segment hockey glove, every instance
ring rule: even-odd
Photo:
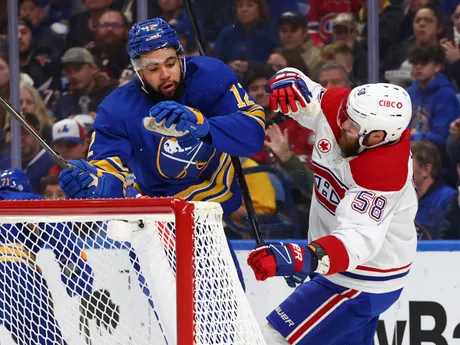
[[[176,130],[183,132],[188,131],[191,136],[197,139],[201,138],[207,135],[209,131],[209,125],[208,120],[204,117],[202,113],[195,109],[183,105],[173,101],[165,101],[157,104],[150,109],[149,115],[155,118],[156,122],[159,123],[165,120],[164,127],[169,128],[176,123]]]
[[[304,281],[311,272],[311,266],[312,256],[309,250],[299,245],[292,243],[284,244],[281,242],[277,243],[265,244],[256,248],[249,253],[248,261],[248,265],[253,269],[256,279],[263,281],[270,277],[277,276],[284,276],[289,286],[294,287]]]
[[[111,185],[110,179],[103,174],[102,171],[92,166],[84,160],[71,160],[67,162],[75,168],[64,169],[59,176],[59,183],[62,190],[68,198],[104,198],[109,196]]]
[[[61,280],[66,287],[66,292],[71,297],[76,296],[86,296],[92,293],[93,289],[93,280],[94,282],[93,270],[87,261],[85,252],[81,249],[78,257],[74,251],[67,250],[63,252],[55,252],[55,255],[61,269]]]
[[[269,106],[276,112],[280,111],[287,116],[290,113],[299,111],[299,108],[306,108],[307,104],[311,101],[312,94],[307,85],[300,75],[292,71],[286,72],[281,71],[276,74],[267,82],[266,91],[269,95]]]

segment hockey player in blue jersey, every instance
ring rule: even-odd
[[[219,202],[226,213],[231,213],[241,205],[241,196],[235,178],[230,156],[250,156],[260,152],[263,146],[265,127],[263,109],[255,103],[238,82],[237,77],[231,69],[219,60],[207,57],[185,57],[177,34],[164,20],[157,18],[134,24],[130,31],[127,48],[138,77],[112,92],[100,105],[94,125],[94,133],[88,155],[88,161],[69,161],[75,168],[62,171],[59,178],[62,190],[71,198],[91,198],[124,197],[126,189],[126,178],[130,169],[135,174],[135,186],[141,194],[154,197],[175,196],[195,201],[210,201]],[[174,128],[182,133],[187,132],[186,136],[163,135],[146,128],[145,124],[154,118],[167,131]]]
[[[92,293],[93,276],[91,267],[87,264],[82,242],[78,240],[67,223],[48,223],[45,227],[44,223],[21,223],[9,224],[1,223],[0,229],[0,322],[10,333],[16,343],[21,345],[50,344],[66,344],[54,314],[53,302],[46,283],[39,266],[35,262],[37,252],[46,245],[51,247],[61,269],[61,280],[66,287],[67,292],[71,297],[75,295],[83,296]],[[40,195],[32,194],[32,187],[24,172],[18,169],[13,169],[0,172],[0,200],[32,200],[43,199]]]

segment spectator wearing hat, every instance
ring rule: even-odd
[[[275,25],[268,20],[268,14],[266,0],[235,0],[237,19],[234,23],[225,27],[216,41],[213,53],[215,57],[221,60],[230,66],[239,77],[243,77],[249,70],[258,65],[264,65],[272,51],[276,48],[280,46],[279,35]]]
[[[35,49],[35,44],[33,36],[33,27],[30,21],[25,18],[19,18],[18,25],[18,31],[20,67],[21,72],[29,75],[32,79],[36,88],[39,88],[48,83],[56,73],[56,66],[52,60],[47,48]]]
[[[33,192],[39,194],[40,192],[40,182],[43,177],[47,175],[54,162],[51,156],[42,148],[38,142],[29,132],[22,128],[21,129],[21,149],[22,167],[33,187]],[[25,112],[23,115],[25,119],[37,133],[41,135],[40,128],[40,122],[36,115]],[[11,168],[11,157],[6,155],[0,162],[0,170],[3,170]]]
[[[96,31],[94,43],[94,47],[88,49],[93,55],[100,69],[100,72],[106,74],[107,78],[118,81],[122,72],[130,63],[129,56],[125,47],[128,37],[128,29],[129,25],[122,13],[120,11],[109,9],[100,18]]]
[[[85,48],[74,47],[70,49],[62,56],[61,61],[63,73],[68,79],[68,91],[62,94],[56,101],[53,111],[54,115],[57,120],[61,120],[73,114],[97,112],[97,108],[100,103],[110,92],[114,90],[118,81],[111,81],[99,73],[99,69],[92,54]]]
[[[76,160],[85,159],[87,156],[89,145],[89,139],[86,134],[85,129],[74,119],[65,119],[54,123],[52,131],[53,140],[52,147],[65,160]],[[49,175],[59,175],[61,168],[55,164],[49,171]]]
[[[321,52],[319,48],[315,47],[308,30],[306,17],[297,12],[284,12],[278,22],[279,32],[283,48],[290,49],[298,49],[310,73],[311,78],[315,79],[317,75],[319,66],[321,62]]]

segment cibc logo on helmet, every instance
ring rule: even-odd
[[[398,102],[386,100],[380,100],[379,102],[379,106],[386,107],[401,109],[403,106],[402,102]]]

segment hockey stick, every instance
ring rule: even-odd
[[[22,127],[26,130],[37,140],[41,147],[47,151],[51,156],[57,165],[62,169],[66,169],[70,167],[64,159],[48,145],[32,127],[19,112],[17,112],[7,100],[0,96],[0,102],[2,107],[18,121]]]
[[[264,243],[264,238],[262,233],[260,227],[254,207],[246,180],[243,172],[241,163],[238,157],[231,157],[232,162],[237,178],[238,183],[240,187],[245,206],[256,243],[260,244]],[[191,23],[192,28],[199,51],[201,56],[206,56],[206,54],[203,47],[201,34],[193,7],[192,8],[191,0],[185,0],[186,10]]]

